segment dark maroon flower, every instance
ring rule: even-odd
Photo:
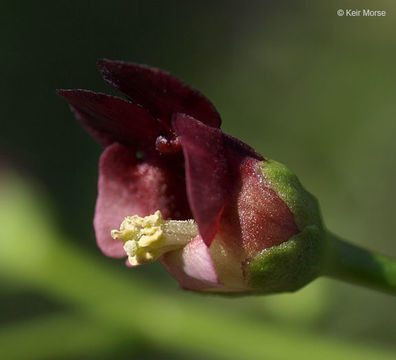
[[[106,256],[118,258],[129,256],[129,263],[133,266],[159,259],[184,288],[195,290],[224,292],[237,291],[278,291],[273,278],[288,277],[289,285],[280,290],[289,290],[316,272],[314,263],[310,268],[309,275],[299,276],[305,271],[298,261],[301,238],[312,224],[320,229],[320,218],[313,216],[306,216],[315,205],[289,172],[279,164],[265,159],[248,146],[219,129],[221,120],[213,105],[202,95],[179,80],[158,69],[119,61],[100,60],[98,66],[106,81],[123,93],[128,100],[84,90],[59,90],[58,94],[66,99],[77,117],[87,129],[105,148],[100,160],[98,190],[94,224],[98,246]],[[291,246],[298,246],[292,257],[296,267],[292,275],[277,272],[265,273],[279,257],[286,258],[285,266],[289,266],[291,259],[286,253]],[[290,285],[289,277],[297,279]]]

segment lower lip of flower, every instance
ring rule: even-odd
[[[124,249],[132,266],[140,265],[153,262],[166,252],[177,250],[185,246],[195,237],[199,234],[197,225],[194,220],[164,220],[159,209],[153,214],[145,217],[133,216],[127,216],[120,225],[120,230],[111,230],[111,236],[115,239],[120,239],[124,244]]]

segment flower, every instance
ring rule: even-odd
[[[127,100],[85,90],[59,90],[58,94],[66,99],[77,117],[85,127],[105,148],[100,158],[98,192],[94,221],[97,242],[104,255],[116,258],[128,257],[127,265],[136,266],[159,259],[170,273],[177,279],[183,288],[197,291],[228,292],[274,292],[296,290],[318,275],[321,256],[321,240],[323,231],[316,200],[304,190],[295,176],[281,164],[264,158],[247,145],[220,130],[221,120],[213,105],[201,94],[167,73],[158,69],[119,61],[99,60],[98,66],[106,81],[126,96]]]

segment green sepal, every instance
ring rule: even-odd
[[[321,241],[322,233],[318,227],[313,225],[307,227],[300,233],[294,236],[283,244],[266,249],[250,261],[245,267],[249,285],[258,292],[265,293],[292,292],[299,289],[313,280],[320,274],[323,250],[323,242]]]
[[[279,197],[283,200],[294,215],[297,226],[302,231],[306,226],[313,225],[323,228],[320,211],[317,199],[303,187],[296,175],[292,172],[284,165],[273,160],[269,160],[261,162],[260,166],[262,173],[265,186],[269,187],[276,192]]]
[[[296,224],[301,232],[280,245],[264,250],[253,258],[248,260],[244,266],[244,274],[249,285],[258,292],[269,293],[296,291],[317,277],[320,273],[324,257],[325,243],[325,232],[323,227],[318,203],[315,197],[304,189],[296,176],[284,165],[272,160],[268,160],[261,163],[264,186],[271,187],[286,204],[294,215]]]

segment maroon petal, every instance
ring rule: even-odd
[[[130,99],[146,108],[163,124],[170,129],[172,115],[178,112],[187,114],[196,118],[209,126],[220,127],[221,121],[220,117],[212,104],[201,94],[178,79],[163,71],[158,69],[136,64],[118,61],[112,61],[103,59],[98,62],[99,71],[101,71],[105,80],[123,93]]]
[[[101,157],[99,167],[98,195],[94,220],[94,224],[98,246],[105,255],[112,257],[122,257],[126,255],[121,241],[113,239],[110,235],[111,229],[118,229],[121,223],[125,217],[134,215],[145,216],[152,214],[159,209],[165,218],[187,218],[191,216],[189,210],[185,192],[184,178],[178,176],[177,171],[168,169],[167,163],[162,163],[160,159],[146,159],[142,161],[136,159],[135,152],[125,146],[118,144],[114,144],[106,148]],[[178,189],[177,194],[174,189]]]
[[[198,225],[200,233],[206,245],[210,245],[217,231],[220,218],[228,198],[230,190],[230,185],[232,181],[229,170],[224,141],[223,134],[219,129],[209,127],[189,116],[182,114],[177,114],[173,122],[176,133],[179,137],[182,144],[185,161],[186,171],[187,194],[193,215]]]
[[[167,269],[179,282],[182,288],[193,290],[200,290],[212,288],[216,288],[222,285],[219,281],[217,273],[211,256],[208,248],[205,244],[200,236],[196,236],[190,243],[180,250],[167,253],[162,256],[161,261]]]
[[[151,115],[139,106],[131,103],[119,98],[106,95],[85,90],[58,90],[58,94],[66,99],[70,104],[76,116],[93,136],[104,146],[117,142],[134,146],[134,148],[143,148],[149,146],[153,147],[157,136],[159,133],[159,125]]]

